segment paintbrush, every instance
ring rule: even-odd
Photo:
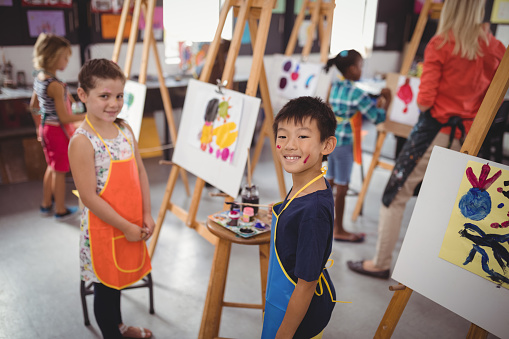
[[[257,207],[269,207],[269,205],[259,204],[246,203],[238,202],[225,202],[225,204],[232,205],[246,206]]]

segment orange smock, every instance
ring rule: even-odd
[[[140,280],[151,271],[151,265],[145,241],[139,241],[133,242],[127,241],[123,232],[100,219],[89,210],[88,213],[90,246],[93,270],[100,282],[106,286],[120,290]],[[130,158],[123,160],[114,160],[108,147],[87,118],[87,122],[103,143],[110,156],[110,164],[107,181],[99,196],[107,202],[117,213],[130,222],[143,228],[143,213],[142,196],[137,164],[133,145],[116,124],[117,129],[122,133],[131,146],[132,154]]]

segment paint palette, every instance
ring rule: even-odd
[[[256,218],[253,222],[244,222],[239,219],[236,227],[229,225],[232,220],[229,216],[229,211],[224,211],[209,216],[209,218],[218,224],[237,234],[236,235],[244,238],[248,238],[265,232],[270,231],[270,225]]]

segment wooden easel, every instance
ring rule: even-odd
[[[441,3],[432,3],[432,0],[426,0],[421,10],[417,23],[402,64],[400,74],[406,76],[410,69],[413,61],[429,16],[433,18],[439,17],[443,4]],[[369,185],[372,176],[374,171],[377,166],[381,167],[385,169],[392,170],[393,166],[379,160],[382,147],[388,131],[382,127],[377,127],[378,135],[374,153],[373,154],[369,169],[364,179],[362,187],[358,197],[357,202],[352,215],[352,221],[356,221],[362,209],[363,204]]]
[[[286,56],[290,56],[294,53],[297,41],[299,30],[303,22],[306,12],[311,13],[311,21],[305,45],[301,54],[303,60],[306,60],[310,53],[313,42],[313,33],[318,27],[320,46],[321,62],[325,63],[328,58],[332,28],[332,22],[335,4],[335,0],[331,0],[331,2],[324,2],[320,0],[313,1],[309,0],[305,0],[295,22],[285,53]],[[265,137],[272,138],[272,121],[265,120],[260,133],[260,137],[255,147],[252,164],[251,171],[253,171],[259,159],[264,145]],[[264,101],[264,108],[267,109],[267,102]],[[328,22],[324,31],[324,21]],[[272,112],[272,107],[269,108]]]
[[[124,68],[125,76],[129,79],[132,65],[135,46],[137,39],[139,19],[140,19],[140,12],[143,8],[146,22],[143,40],[142,58],[138,82],[142,84],[146,84],[149,50],[152,46],[154,59],[157,68],[159,85],[165,113],[168,122],[172,144],[175,145],[177,136],[176,129],[169,92],[166,86],[155,40],[153,32],[153,18],[156,0],[135,0],[131,28],[128,43]],[[129,11],[129,6],[131,1],[124,1],[122,12],[113,51],[112,61],[118,62],[121,47],[123,40],[123,35]],[[188,197],[190,192],[186,170],[181,169],[180,174],[184,183]]]
[[[285,197],[286,191],[282,169],[281,165],[275,151],[275,141],[272,131],[273,116],[263,59],[272,13],[276,0],[227,0],[222,7],[215,36],[209,48],[204,66],[199,79],[205,83],[209,80],[213,65],[220,45],[221,35],[229,10],[233,8],[234,15],[238,18],[228,53],[221,82],[227,81],[227,87],[232,89],[235,63],[240,48],[245,22],[248,21],[253,49],[253,60],[245,94],[255,97],[259,84],[262,99],[265,109],[265,121],[263,130],[269,137],[278,180],[281,198]],[[167,209],[171,211],[188,226],[195,229],[198,233],[215,246],[218,238],[210,233],[204,223],[197,221],[196,216],[205,181],[198,177],[195,186],[189,212],[170,202],[180,167],[173,165],[158,216],[155,229],[149,247],[149,253],[152,257],[156,245],[159,233],[165,217]],[[228,197],[224,200],[234,201],[232,197]]]
[[[483,142],[497,112],[509,87],[509,49],[507,49],[487,92],[469,132],[463,145],[460,152],[471,155],[476,156]],[[401,284],[389,288],[395,292],[381,321],[374,338],[390,338],[392,335],[396,326],[413,291],[409,288]],[[475,324],[471,324],[469,331],[467,335],[467,339],[487,338],[488,332]]]

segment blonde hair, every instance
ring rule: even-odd
[[[34,46],[33,57],[33,64],[36,69],[45,69],[49,68],[54,65],[60,56],[63,49],[68,50],[70,56],[72,52],[70,42],[66,39],[60,36],[52,34],[41,33],[38,38]]]
[[[459,54],[463,58],[471,60],[483,55],[479,45],[479,40],[481,39],[488,43],[487,32],[483,29],[482,24],[484,18],[485,6],[485,0],[445,0],[436,34],[442,37],[444,41],[436,48],[441,48],[451,39],[450,34],[452,34],[455,44],[453,51],[453,55]]]

